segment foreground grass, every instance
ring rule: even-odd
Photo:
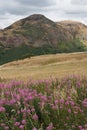
[[[9,63],[2,66],[0,66],[0,77],[3,79],[8,79],[6,80],[13,79],[20,79],[25,80],[31,77],[34,79],[38,79],[52,77],[63,77],[67,75],[75,74],[82,75],[87,75],[87,54],[86,52],[84,53],[78,53],[62,54],[46,55],[34,57],[28,58],[30,59],[21,60]]]
[[[70,77],[60,79],[62,80],[54,79],[50,79],[34,81],[31,78],[30,80],[26,82],[13,80],[11,82],[7,83],[0,83],[0,130],[86,130],[87,128],[87,81],[86,77],[72,76]]]

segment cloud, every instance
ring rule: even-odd
[[[0,0],[0,28],[6,27],[7,26],[20,19],[28,16],[32,14],[42,14],[51,19],[55,21],[60,21],[65,19],[66,21],[66,19],[71,20],[77,20],[83,22],[87,24],[87,20],[86,16],[87,12],[87,0],[7,0],[9,1]]]
[[[37,7],[43,7],[46,6],[44,7],[51,5],[53,3],[49,1],[51,0],[42,0],[44,1],[38,0],[17,0],[17,3],[18,1],[21,5],[25,5]]]
[[[16,15],[22,14],[20,15],[28,14],[26,13],[33,11],[31,10],[35,10],[36,12],[36,10],[40,11],[41,10],[45,7],[49,7],[54,4],[55,4],[55,0],[51,2],[51,0],[43,0],[45,1],[37,0],[10,0],[6,1],[0,0],[0,12],[3,13],[3,14],[9,12],[7,13],[14,14],[18,14]]]
[[[86,5],[87,2],[84,0],[83,1],[79,0],[71,0],[70,5],[69,4],[68,8],[65,9],[65,15],[69,17],[70,18],[82,21],[83,23],[87,24],[85,18],[86,20],[87,14],[87,3]]]
[[[80,6],[87,5],[87,0],[72,0],[71,3],[77,5],[82,5]]]

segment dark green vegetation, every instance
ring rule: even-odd
[[[59,25],[56,23],[48,19],[42,15],[33,15],[29,17],[28,17],[17,22],[1,31],[0,32],[0,64],[3,64],[12,61],[29,57],[37,55],[48,54],[62,53],[75,52],[85,51],[87,50],[85,45],[81,42],[80,38],[77,37],[78,32],[76,29],[76,33],[70,31],[72,30],[66,28],[61,25]]]
[[[61,43],[58,48],[59,49],[53,48],[53,47],[49,45],[45,45],[41,47],[35,47],[24,45],[19,46],[21,47],[16,47],[8,49],[9,50],[0,49],[0,64],[2,64],[12,61],[21,59],[30,58],[32,56],[40,55],[45,54],[51,54],[62,53],[66,52],[64,53],[73,52],[77,51],[75,52],[84,51],[86,50],[82,43],[79,42],[77,45],[77,42],[72,42],[71,44],[67,43],[65,43],[61,42]]]

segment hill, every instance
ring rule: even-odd
[[[64,54],[66,53],[60,54],[53,54],[38,56],[33,57],[24,59],[25,60],[20,60],[8,63],[1,66],[0,67],[0,75],[1,79],[9,81],[11,79],[15,79],[19,80],[21,79],[26,80],[31,78],[32,79],[42,79],[50,77],[57,77],[59,78],[64,77],[70,75],[83,75],[87,76],[87,53],[79,52],[77,53],[72,53]]]
[[[29,57],[37,55],[46,54],[68,52],[70,52],[85,51],[86,49],[85,45],[83,41],[86,41],[86,34],[85,32],[87,31],[87,27],[84,25],[80,23],[73,24],[73,22],[70,23],[60,22],[57,23],[50,20],[44,16],[39,14],[35,14],[20,20],[16,22],[10,26],[2,30],[0,30],[0,64],[3,64],[12,61]],[[79,29],[78,24],[82,29]],[[84,34],[85,37],[83,37],[83,31],[84,33]],[[84,29],[85,29],[86,31],[84,32]]]
[[[61,26],[70,32],[70,33],[73,37],[74,38],[80,39],[82,42],[87,41],[87,26],[79,22],[75,21],[65,20],[66,21],[56,22],[58,23],[56,24]]]

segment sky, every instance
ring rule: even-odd
[[[0,29],[4,28],[10,25],[16,21],[29,16],[33,14],[40,14],[44,15],[48,18],[54,21],[71,20],[79,21],[87,25],[87,0],[0,0]]]

